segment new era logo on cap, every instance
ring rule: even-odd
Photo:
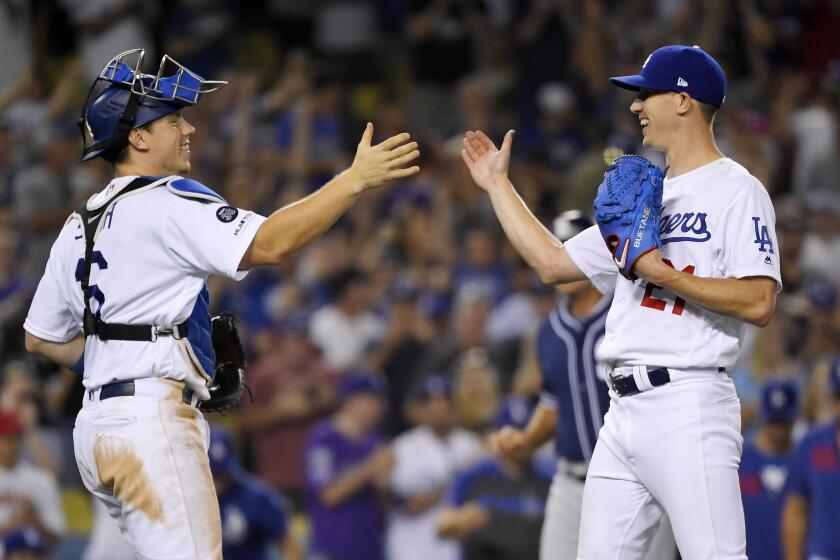
[[[682,87],[688,87],[689,84],[686,81],[686,80],[681,77],[679,77],[677,81],[677,86]]]

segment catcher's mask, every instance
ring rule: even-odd
[[[212,92],[226,85],[227,81],[209,81],[191,71],[167,55],[162,58],[156,75],[141,73],[141,67],[144,56],[144,49],[133,49],[117,55],[102,69],[91,87],[79,121],[79,126],[84,142],[82,161],[87,161],[99,156],[113,163],[127,143],[129,132],[134,128],[145,125],[166,115],[197,103],[202,94]]]

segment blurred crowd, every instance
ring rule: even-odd
[[[91,523],[72,453],[71,429],[83,395],[79,377],[24,354],[22,323],[58,230],[80,201],[109,182],[112,170],[104,160],[80,165],[81,141],[76,121],[93,76],[117,52],[142,46],[152,62],[165,53],[205,77],[231,83],[183,115],[197,130],[191,142],[193,177],[221,193],[232,205],[266,214],[312,191],[350,163],[365,122],[373,121],[377,139],[408,130],[422,147],[421,174],[364,196],[327,234],[277,268],[254,270],[241,284],[214,279],[210,287],[214,311],[231,311],[242,320],[253,400],[228,417],[210,419],[228,430],[220,435],[227,481],[245,479],[273,499],[279,491],[287,502],[255,509],[288,516],[263,532],[289,559],[313,550],[333,559],[323,531],[342,547],[363,542],[381,552],[387,542],[409,543],[424,531],[449,537],[441,546],[460,543],[480,559],[482,547],[511,534],[533,548],[547,484],[538,465],[500,465],[486,451],[481,438],[535,403],[542,385],[533,350],[533,333],[558,302],[558,293],[540,283],[506,241],[485,195],[473,184],[459,156],[463,131],[481,129],[497,140],[508,127],[517,129],[511,174],[522,197],[545,224],[565,209],[588,211],[607,162],[621,153],[640,153],[663,165],[662,154],[643,149],[637,120],[628,110],[633,94],[609,86],[607,76],[636,73],[649,52],[667,43],[698,44],[722,63],[729,82],[725,104],[714,122],[719,147],[761,180],[774,199],[784,285],[771,325],[750,332],[734,377],[742,402],[745,435],[760,425],[761,387],[771,381],[794,381],[802,403],[792,421],[802,429],[834,417],[835,409],[827,386],[831,362],[840,351],[840,141],[840,2],[833,0],[349,0],[144,0],[6,0],[0,3],[0,470],[0,534],[12,543],[34,538],[40,555],[50,543],[62,558],[77,558]],[[486,479],[515,488],[531,507],[518,507],[516,520],[495,520],[469,497]],[[423,453],[420,429],[448,435],[446,456]],[[356,466],[357,477],[335,485],[340,458]],[[244,515],[223,528],[231,543],[242,537]],[[531,547],[498,557],[529,558]],[[388,546],[388,559],[408,558]],[[364,550],[352,558],[379,558]]]

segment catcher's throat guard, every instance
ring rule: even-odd
[[[141,69],[145,53],[144,49],[133,49],[117,55],[101,70],[90,89],[78,123],[84,142],[82,162],[101,156],[112,163],[126,144],[129,132],[134,128],[145,125],[166,115],[197,103],[202,95],[223,87],[228,82],[206,80],[167,55],[163,56],[156,74],[144,74]]]

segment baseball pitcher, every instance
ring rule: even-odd
[[[615,85],[638,92],[629,109],[638,117],[645,146],[664,151],[669,165],[666,173],[640,156],[619,157],[607,171],[594,199],[597,224],[562,244],[530,213],[507,176],[513,131],[508,132],[499,150],[483,132],[466,132],[462,156],[475,182],[487,192],[508,238],[545,282],[561,284],[589,278],[597,288],[615,282],[614,298],[607,316],[605,336],[596,353],[606,365],[611,403],[592,455],[585,483],[577,558],[584,560],[643,559],[654,529],[665,512],[670,518],[678,548],[685,559],[745,560],[744,518],[737,475],[742,446],[739,401],[728,373],[734,366],[747,322],[763,327],[770,321],[781,285],[774,209],[764,186],[743,167],[720,153],[711,128],[716,110],[725,102],[726,78],[718,63],[701,48],[671,44],[650,54],[638,75],[610,78]]]

